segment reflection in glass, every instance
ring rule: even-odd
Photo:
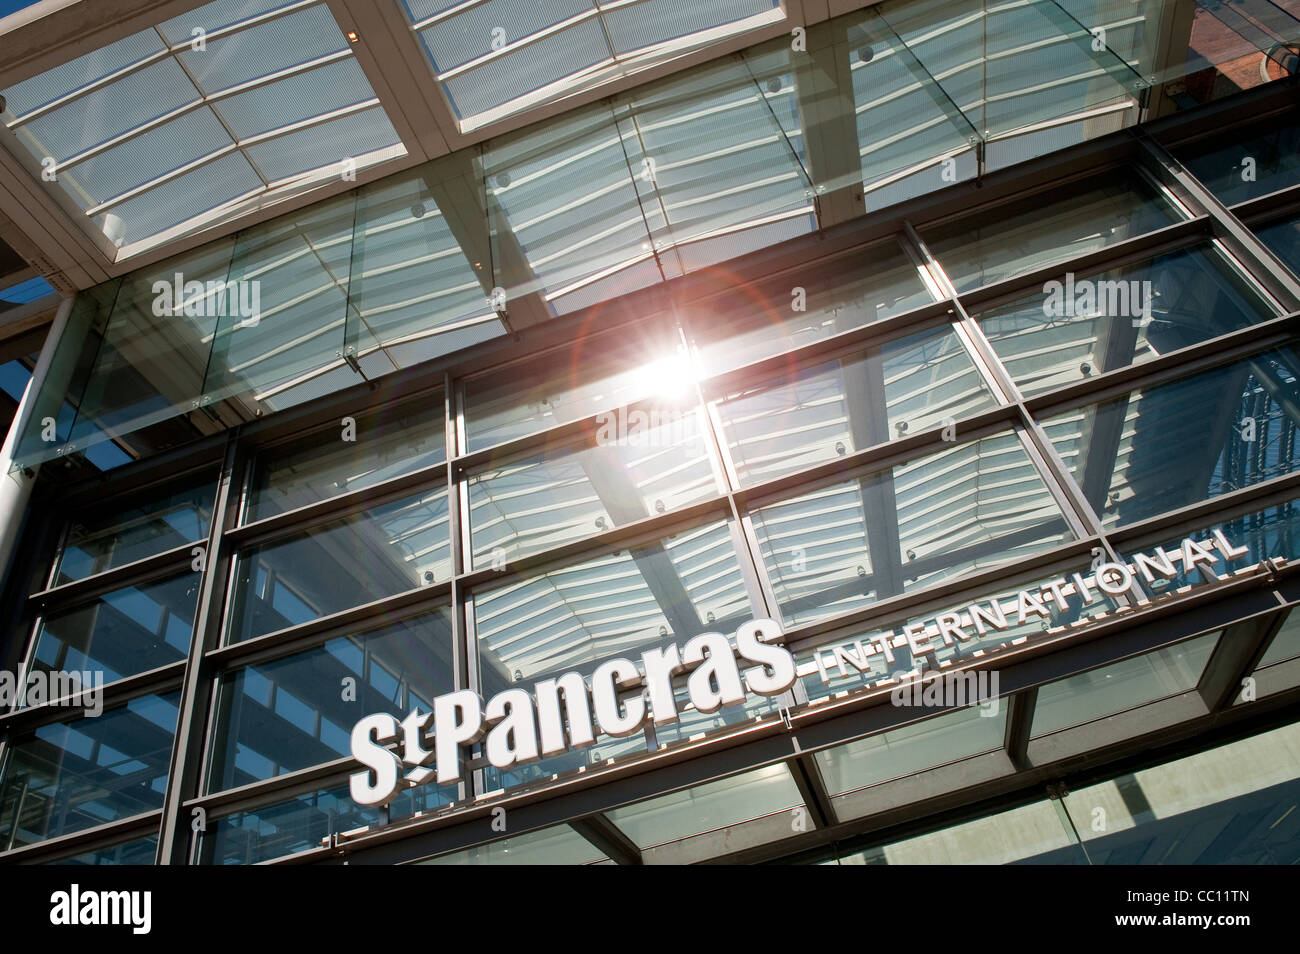
[[[824,259],[799,278],[804,310],[793,310],[792,280],[753,282],[742,296],[731,293],[690,304],[685,312],[695,338],[701,374],[713,375],[896,315],[933,301],[919,275],[916,266],[897,243],[891,240],[835,259]]]
[[[351,193],[238,233],[229,275],[229,303],[234,304],[238,294],[257,309],[227,307],[218,317],[202,394],[209,401],[250,393],[256,395],[288,380],[336,361],[343,349],[356,195]]]
[[[813,365],[773,381],[734,391],[718,405],[739,478],[743,484],[759,483],[859,450],[934,427],[996,404],[956,334],[947,326],[883,344],[870,350]]]
[[[869,210],[951,184],[934,161],[939,156],[969,154],[971,127],[951,99],[875,9],[846,17],[845,33],[833,52],[836,60],[849,68],[861,180],[865,185]],[[922,163],[929,166],[902,184],[906,192],[888,184],[892,178]],[[969,174],[963,167],[961,179]]]
[[[1010,433],[956,446],[893,468],[822,488],[753,511],[753,526],[785,621],[801,623],[864,607],[882,598],[947,581],[971,571],[1028,556],[1071,538],[1064,518],[1016,436]]]
[[[215,791],[266,779],[349,755],[351,726],[364,714],[387,711],[403,719],[414,707],[430,713],[434,697],[454,689],[451,628],[447,612],[441,611],[360,635],[336,638],[315,649],[243,668],[222,677],[213,734],[214,748],[207,789]],[[432,784],[412,791],[433,791]]]
[[[1015,864],[1088,864],[1087,858],[1050,801],[1038,801],[1030,804],[958,824],[919,836],[843,856],[833,863],[858,865],[871,864],[914,865]]]
[[[741,61],[723,59],[664,84],[652,84],[629,94],[627,107],[616,108],[617,129],[651,238],[667,277],[690,272],[816,229],[810,180],[785,128],[798,126],[793,59],[787,43]],[[672,0],[660,0],[665,6],[676,5]]]
[[[1300,126],[1294,116],[1272,118],[1266,127],[1233,131],[1227,141],[1218,136],[1180,151],[1179,160],[1226,205],[1232,205],[1300,183]]]
[[[99,671],[105,683],[186,659],[189,652],[200,574],[189,572],[160,581],[122,588],[101,595],[92,602],[46,616],[41,623],[31,667],[33,671]]]
[[[748,723],[777,711],[782,704],[780,697],[770,697],[748,694],[743,703],[731,706],[724,706],[712,713],[703,713],[693,707],[685,687],[685,680],[679,676],[674,682],[676,704],[680,717],[677,722],[662,726],[656,726],[654,730],[656,744],[660,749],[722,732]]]
[[[80,382],[73,381],[77,398],[76,420],[68,439],[80,449],[94,442],[139,431],[193,410],[203,390],[211,351],[211,343],[224,297],[214,287],[228,278],[233,242],[227,239],[125,277],[97,334],[88,335],[85,355],[94,355]],[[189,435],[189,428],[171,428],[159,441],[165,446]],[[182,285],[178,296],[176,287],[176,275],[180,273]]]
[[[451,854],[429,859],[415,863],[434,865],[566,865],[589,864],[605,860],[606,856],[593,845],[567,825],[558,825],[554,827],[524,834]]]
[[[287,446],[269,451],[257,462],[248,498],[248,521],[264,518],[345,493],[355,491],[445,461],[446,447],[443,399],[435,395],[422,407],[410,409],[397,418],[389,411],[355,420],[354,440],[346,440],[339,425],[331,425],[331,430],[308,435]]]
[[[1300,842],[1296,804],[1300,796],[1300,727],[1294,724],[1069,793],[1063,802],[1086,848],[1091,863],[1112,865],[1165,864],[1169,865],[1244,864],[1293,865],[1300,861]],[[1107,822],[1100,832],[1091,822],[1102,811]]]
[[[67,723],[46,725],[10,740],[0,775],[0,845],[6,849],[41,841],[161,808],[166,787],[180,693],[137,697],[123,706],[106,710],[98,717],[84,717]]]
[[[522,258],[519,280],[501,282],[510,300],[540,290],[553,307],[565,311],[664,281],[652,251],[650,235],[634,175],[624,151],[625,146],[608,103],[561,114],[543,126],[493,140],[482,157],[482,177],[486,184],[492,260],[502,271],[513,256]],[[651,206],[650,214],[662,215]]]
[[[729,523],[718,522],[684,531],[666,539],[549,571],[474,594],[474,615],[479,647],[479,692],[486,698],[518,682],[527,687],[544,678],[572,670],[589,676],[600,662],[623,654],[634,659],[643,651],[709,631],[728,633],[753,616],[735,552]],[[498,783],[501,787],[645,748],[640,734],[622,739],[598,738],[596,746],[520,767]]]
[[[846,641],[836,641],[866,665],[860,670],[849,657],[838,657],[832,648],[822,646],[821,657],[826,679],[816,667],[802,677],[809,699],[822,699],[835,694],[863,689],[876,683],[902,676],[923,665],[929,668],[944,667],[971,659],[976,652],[986,653],[1007,645],[1019,645],[1045,635],[1059,633],[1066,627],[1108,615],[1116,609],[1117,601],[1094,589],[1091,603],[1075,591],[1072,582],[1059,586],[1067,607],[1062,610],[1048,584],[1064,580],[1069,573],[1063,573],[1004,588],[989,596],[947,605],[912,622],[926,622],[926,630],[916,638],[934,650],[923,659],[916,658],[902,631],[902,623],[881,629],[877,628]],[[996,603],[1008,625],[1001,630],[989,625],[981,636],[969,608],[973,603],[997,617]],[[956,623],[970,639],[945,642],[935,618],[944,613],[956,613]],[[1040,594],[1049,616],[1027,612],[1021,620],[1019,610],[1020,590]],[[890,661],[881,648],[888,640],[894,659]],[[857,652],[857,642],[862,643],[863,653]]]
[[[239,555],[228,641],[240,641],[293,626],[430,583],[446,581],[450,575],[450,546],[446,491],[441,487],[374,507],[362,513],[277,542],[252,547]]]
[[[1271,310],[1212,246],[1203,246],[1158,256],[1142,262],[1084,276],[1064,275],[1053,284],[977,315],[982,329],[1023,393],[1028,394],[1064,385],[1156,357],[1273,317]]]
[[[1274,635],[1256,668],[1260,669],[1300,656],[1300,614],[1293,610],[1288,616],[1280,630]]]
[[[1176,222],[1179,216],[1144,178],[1126,169],[1052,189],[1049,193],[1029,196],[996,208],[973,213],[945,224],[923,229],[921,235],[959,293],[1034,270],[1055,261],[1076,257]]]
[[[968,129],[988,137],[1076,113],[1104,104],[1125,101],[1138,74],[1105,43],[1099,51],[1087,30],[1058,3],[991,5],[978,0],[914,0],[882,8],[881,17],[899,36],[917,62],[916,73],[943,88],[932,95],[948,97],[965,116]],[[1119,24],[1107,19],[1107,32],[1113,28],[1120,43],[1132,27],[1126,18]]]
[[[1040,687],[1034,712],[1032,737],[1036,738],[1070,727],[1086,723],[1195,688],[1220,635],[1213,632],[1169,647],[1073,676]]]
[[[612,409],[626,409],[631,404],[646,397],[678,408],[694,398],[696,374],[694,363],[682,352],[674,327],[660,328],[621,334],[619,342],[593,335],[581,339],[569,350],[465,380],[465,423],[467,448],[470,452]]]
[[[1064,412],[1042,422],[1044,429],[1107,528],[1130,523],[1292,472],[1297,464],[1296,420],[1298,360],[1290,347],[1257,355],[1198,375],[1133,391],[1115,399]]]
[[[998,699],[996,708],[991,708],[992,715],[985,715],[982,706],[971,706],[816,753],[816,760],[829,795],[839,796],[887,781],[911,775],[924,770],[1001,748],[1005,734],[1006,704]]]
[[[715,831],[758,818],[801,806],[803,801],[787,767],[782,763],[606,812],[607,817],[643,850],[703,833]]]
[[[393,820],[411,817],[414,812],[431,810],[446,803],[445,793],[430,786],[422,786],[403,792],[385,808],[361,807],[351,799],[348,784],[306,793],[251,810],[234,813],[209,822],[199,841],[198,864],[250,865],[320,847],[333,834],[383,826]]]
[[[488,298],[493,282],[484,263],[468,260],[469,249],[488,241],[481,175],[475,175],[472,159],[446,157],[404,174],[388,178],[360,191],[351,249],[347,343],[358,355],[369,356],[379,374],[502,335],[502,324]]]
[[[716,496],[718,489],[702,435],[700,415],[694,407],[652,402],[647,409],[623,409],[601,417],[594,438],[493,465],[468,477],[474,561],[477,568],[601,532]]]
[[[158,495],[127,510],[84,516],[71,522],[55,569],[54,586],[76,580],[193,542],[205,540],[208,535],[215,487],[212,482],[206,480],[199,484]]]
[[[1256,235],[1270,250],[1274,252],[1293,273],[1300,275],[1300,218],[1290,218],[1256,228]]]
[[[49,862],[49,864],[60,865],[92,866],[99,865],[152,865],[155,861],[158,839],[155,834],[113,846],[94,850]]]

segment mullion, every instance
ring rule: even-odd
[[[185,666],[163,806],[163,819],[156,860],[157,864],[186,864],[190,856],[189,819],[182,813],[186,793],[197,788],[202,782],[202,769],[208,754],[213,691],[213,683],[204,654],[206,649],[218,639],[225,615],[221,610],[229,590],[221,581],[233,579],[234,562],[224,537],[235,520],[235,503],[239,497],[245,472],[239,430],[235,429],[228,436],[216,494],[189,653]]]

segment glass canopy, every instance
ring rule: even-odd
[[[618,0],[558,0],[544,5],[512,0],[400,0],[401,6],[462,129],[471,129],[546,101],[623,77],[731,36],[787,19],[778,0]]]
[[[999,5],[891,0],[580,108],[226,237],[82,293],[16,457],[22,467],[113,441],[132,458],[719,263],[871,210],[1268,79],[1275,47],[1296,37],[1297,21],[1279,5],[1266,36],[1237,24],[1232,35],[1219,5],[1140,3],[1116,12],[1111,4],[1070,0]],[[278,186],[402,149],[343,35],[320,1],[253,0],[205,6],[6,89],[8,126],[34,160],[52,155],[58,181],[91,220],[129,246],[148,236],[180,234]],[[766,0],[676,4],[663,0],[549,5],[545,15],[515,0],[399,0],[453,101],[478,116],[553,94],[555,83],[594,82],[601,67],[579,66],[585,32],[599,32],[591,61],[620,69],[783,13]],[[962,291],[1025,264],[986,260],[967,229],[925,234]],[[1126,236],[1171,219],[1156,201],[1125,193]],[[1010,322],[985,318],[984,326],[1000,349],[1024,346],[994,332]],[[1229,326],[1252,320],[1244,298],[1223,319]],[[533,63],[527,75],[506,63]],[[564,57],[541,55],[555,43]]]
[[[3,90],[6,108],[0,117],[47,181],[56,181],[62,192],[119,249],[228,215],[264,196],[342,174],[345,160],[354,170],[407,153],[325,2],[294,0],[219,0],[141,31]]]

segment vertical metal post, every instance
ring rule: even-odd
[[[74,299],[68,298],[62,301],[50,328],[38,360],[0,451],[0,579],[7,579],[26,509],[35,481],[36,471],[13,470],[13,462],[19,440],[30,422],[37,397],[45,383],[57,348],[66,330]]]
[[[238,428],[228,435],[201,578],[195,623],[183,681],[178,718],[164,799],[162,828],[156,859],[157,864],[187,864],[190,846],[190,819],[183,815],[183,802],[198,794],[201,773],[200,756],[203,750],[212,693],[212,678],[205,654],[208,649],[215,648],[219,640],[226,585],[234,555],[225,551],[225,531],[233,528],[238,516],[235,496],[240,482],[241,457]]]

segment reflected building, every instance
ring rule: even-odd
[[[70,699],[11,699],[0,717],[0,859],[13,863],[809,863],[1286,864],[1300,859],[1300,584],[1290,527],[1300,505],[1300,115],[1295,106],[1300,4],[1154,0],[788,2],[373,0],[174,3],[161,23],[145,3],[80,3],[0,20],[1,157],[13,186],[0,193],[0,408],[10,425],[4,449],[0,668],[12,673],[102,672],[102,715]],[[458,782],[403,785],[383,806],[355,800],[353,726],[372,713],[404,720],[458,690],[488,698],[714,633],[732,634],[751,619],[774,619],[797,670],[788,690],[701,712],[679,672],[672,685],[680,716],[506,766],[474,742]],[[996,673],[997,705],[896,704],[899,681],[933,672]],[[1171,562],[1112,591],[1105,564],[1139,568],[1143,557]]]

